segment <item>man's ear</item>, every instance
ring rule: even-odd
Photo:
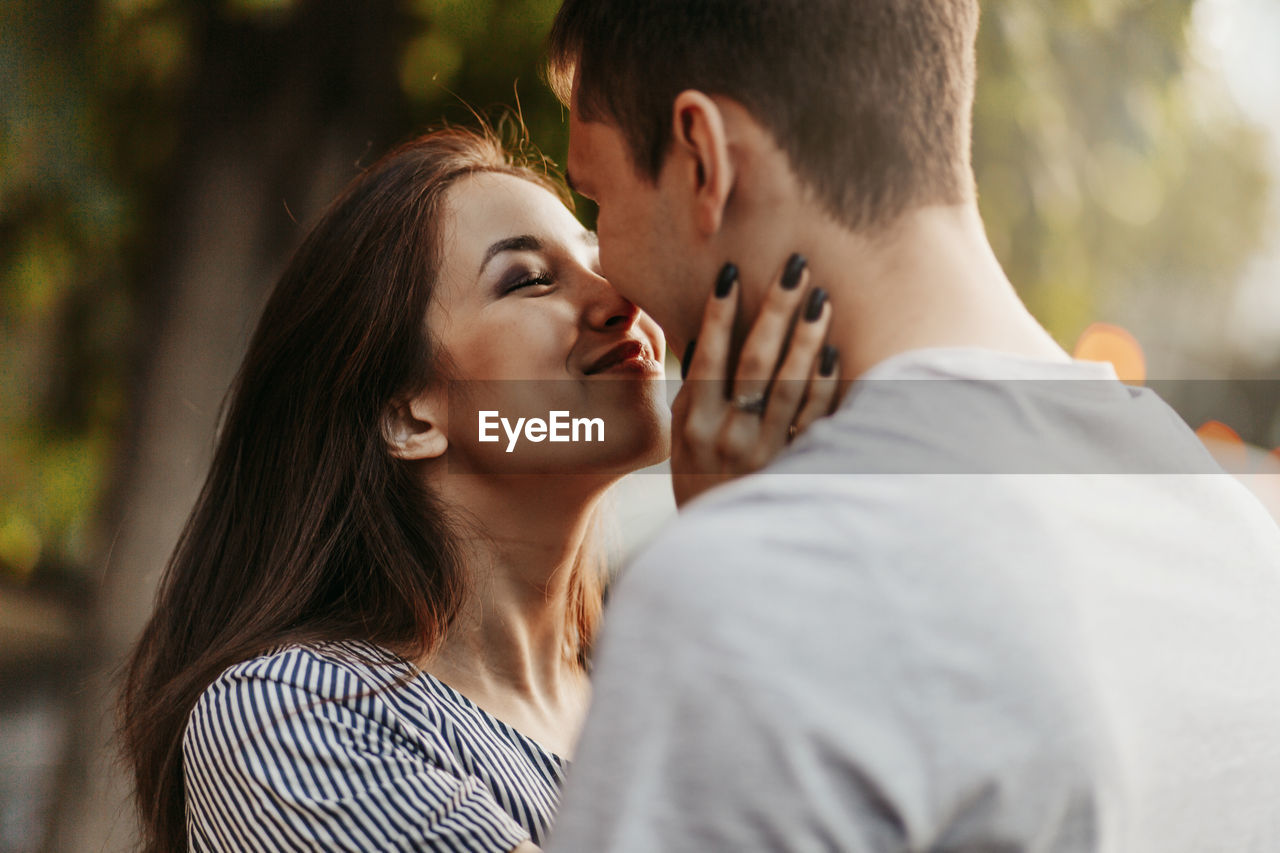
[[[726,124],[721,110],[712,98],[697,90],[685,90],[677,95],[673,103],[673,123],[675,167],[684,171],[680,176],[694,191],[694,225],[707,236],[720,230],[728,199],[734,185],[735,171],[730,155]]]
[[[393,456],[408,460],[438,458],[448,448],[446,408],[430,389],[410,398],[393,401],[384,415],[383,424],[384,437]]]

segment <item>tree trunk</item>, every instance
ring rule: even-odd
[[[46,849],[66,853],[134,850],[138,844],[129,773],[120,763],[114,733],[119,670],[152,607],[155,586],[207,471],[219,408],[268,289],[311,219],[348,179],[400,132],[403,114],[396,65],[399,26],[394,0],[320,0],[300,4],[283,18],[228,21],[208,3],[201,27],[203,50],[192,80],[173,185],[161,207],[162,233],[153,241],[148,275],[158,306],[151,309],[148,354],[142,367],[130,438],[125,442],[103,535],[102,578],[95,614],[84,632],[81,689],[77,692],[68,755],[62,772]]]

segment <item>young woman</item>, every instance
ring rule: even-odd
[[[130,662],[121,709],[124,746],[134,772],[147,850],[533,850],[548,829],[588,694],[587,659],[601,608],[603,567],[593,531],[602,496],[625,473],[661,460],[669,452],[671,423],[662,388],[663,337],[655,324],[600,277],[593,237],[572,217],[560,188],[542,172],[516,162],[489,136],[453,129],[423,137],[392,152],[357,178],[314,227],[278,283],[262,315],[232,390],[208,478],[161,583],[156,608]],[[737,289],[729,267],[711,297],[692,377],[706,380],[676,400],[678,495],[682,502],[714,482],[754,468],[830,405],[835,377],[816,376],[830,308],[798,323],[777,373],[808,389],[805,400],[784,392],[757,406],[768,377],[723,377]],[[776,322],[795,313],[806,288],[776,286],[747,345],[777,364],[786,330]]]

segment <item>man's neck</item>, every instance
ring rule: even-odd
[[[1065,361],[1070,358],[1025,308],[991,251],[976,205],[921,207],[905,215],[887,231],[874,235],[855,234],[821,215],[796,225],[797,246],[808,256],[814,283],[828,290],[834,311],[829,341],[840,351],[840,370],[843,379],[854,379],[879,362],[908,350],[939,347],[976,347],[1053,361]]]

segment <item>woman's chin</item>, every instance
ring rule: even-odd
[[[605,446],[586,448],[572,460],[567,460],[559,469],[559,473],[594,474],[615,479],[661,463],[670,456],[669,422],[664,421],[662,429],[644,433],[622,436]],[[548,466],[546,472],[550,474],[558,473],[555,466]]]

